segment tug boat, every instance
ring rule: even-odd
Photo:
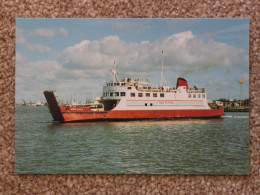
[[[57,101],[53,91],[49,90],[44,92],[44,94],[54,121],[67,122],[96,121],[111,121],[134,120],[163,119],[197,118],[214,118],[221,117],[224,113],[223,106],[214,109],[210,108],[207,102],[207,97],[205,88],[200,89],[197,87],[189,88],[186,79],[178,77],[176,87],[172,87],[164,85],[157,87],[152,87],[149,80],[142,81],[138,78],[118,78],[117,75],[116,69],[112,69],[110,70],[113,75],[113,81],[107,82],[103,88],[103,93],[101,97],[96,99],[92,104],[68,105],[60,105]]]

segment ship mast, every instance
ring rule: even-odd
[[[119,82],[118,79],[117,74],[117,70],[118,66],[117,65],[115,69],[112,69],[111,67],[110,71],[113,75],[113,82]],[[115,60],[114,63],[115,65]]]
[[[164,63],[163,65],[164,59],[164,54],[162,49],[162,61],[161,70],[161,74],[160,87],[163,87],[161,86],[166,85],[166,81],[164,75]]]

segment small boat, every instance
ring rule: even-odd
[[[34,105],[37,106],[43,106],[45,105],[41,102],[38,102]]]

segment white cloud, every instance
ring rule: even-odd
[[[23,77],[23,78],[27,77],[30,78],[32,74],[32,69],[28,68],[28,66],[30,62],[22,55],[18,52],[16,54],[16,75],[19,77]]]
[[[25,37],[24,32],[23,33],[22,29],[18,28],[16,28],[16,43],[21,44],[25,44],[27,41]]]
[[[162,40],[156,41],[154,42],[144,41],[140,43],[128,43],[122,40],[117,36],[107,36],[100,40],[91,41],[85,40],[64,50],[65,67],[69,69],[82,69],[82,70],[90,68],[95,69],[103,69],[107,65],[111,65],[115,59],[119,66],[119,70],[126,71],[145,72],[159,69],[161,62],[161,50],[164,50],[165,59],[164,63],[166,70],[169,69],[185,72],[202,72],[209,71],[220,68],[237,68],[247,63],[248,55],[244,50],[231,46],[225,43],[217,42],[213,40],[206,41],[197,36],[193,35],[191,31],[175,34],[174,34]]]
[[[237,32],[243,30],[248,30],[249,28],[249,22],[247,22],[247,23],[234,26],[230,27],[217,31],[219,33],[230,33]]]
[[[112,26],[120,31],[135,32],[140,33],[138,32],[143,32],[151,28],[149,27],[151,26],[145,25],[142,23],[129,22],[125,23],[121,23],[117,21],[116,22],[112,22],[111,24]]]
[[[60,35],[67,37],[69,35],[67,30],[63,28],[55,29],[41,28],[37,28],[39,29],[35,29],[32,33],[32,35],[35,35],[47,37],[52,37]]]
[[[37,77],[36,81],[37,80],[42,80],[40,79],[46,80],[50,79],[52,80],[56,80],[56,74],[60,71],[62,70],[62,66],[59,62],[55,61],[48,60],[38,61],[33,62],[26,59],[22,54],[18,53],[16,53],[16,67],[17,71],[16,72],[18,77],[30,80],[29,82],[32,82],[30,78]]]
[[[66,37],[69,35],[67,30],[63,29],[65,28],[60,28],[59,30],[60,34]]]
[[[42,96],[42,91],[46,89],[54,89],[62,91],[65,96],[72,93],[76,93],[85,87],[86,89],[91,87],[96,89],[93,96],[100,95],[100,91],[102,83],[112,78],[109,71],[115,60],[119,67],[118,72],[124,74],[118,75],[123,77],[132,76],[144,76],[141,78],[152,77],[156,73],[160,73],[161,59],[161,50],[164,50],[164,59],[165,71],[175,71],[174,75],[176,74],[194,72],[192,73],[209,72],[215,70],[242,70],[248,63],[248,52],[230,45],[212,40],[206,41],[188,31],[182,33],[174,34],[161,40],[152,42],[148,41],[142,41],[141,43],[127,42],[121,39],[117,36],[107,36],[102,39],[92,41],[88,40],[84,40],[79,43],[65,49],[62,53],[61,59],[65,61],[44,60],[42,61],[31,62],[26,59],[18,52],[16,56],[17,68],[18,94],[22,95],[23,91],[35,89],[30,95],[37,97]],[[219,83],[222,87],[228,86],[231,78],[226,80],[213,78],[208,78],[208,84],[212,80],[212,86],[216,85],[215,81]],[[41,52],[49,52],[51,48],[40,45],[28,45],[28,48]],[[248,80],[248,73],[241,76]],[[205,80],[203,80],[204,86],[205,88]]]
[[[244,81],[248,82],[249,80],[249,73],[245,73],[244,74],[243,73],[241,77]]]
[[[40,53],[49,52],[51,51],[51,49],[50,47],[38,44],[30,44],[27,39],[28,39],[28,36],[25,35],[24,31],[18,28],[16,30],[16,44],[20,44],[24,46],[31,51],[35,51]],[[48,36],[53,34],[51,33],[46,31],[46,29],[38,29],[34,31],[34,34],[38,34],[39,33],[43,36],[44,32],[45,30],[45,36]],[[43,34],[41,34],[42,32]]]
[[[33,45],[31,44],[26,44],[27,48],[32,51],[36,51],[40,53],[49,52],[51,51],[51,48],[50,47],[38,44]]]
[[[47,37],[54,37],[55,35],[55,31],[50,29],[44,28],[40,28],[35,30],[34,29],[33,34],[36,35]]]
[[[25,101],[29,102],[29,97],[32,102],[41,101],[39,100],[45,101],[42,92],[45,90],[57,90],[60,97],[68,98],[68,94],[69,96],[77,94],[77,100],[85,100],[88,91],[93,93],[93,98],[101,95],[101,91],[103,82],[100,78],[104,77],[104,71],[99,70],[94,74],[100,76],[97,78],[92,75],[93,70],[88,69],[84,71],[78,70],[70,70],[63,67],[62,64],[57,61],[53,60],[30,61],[17,51],[16,56],[16,102],[21,102],[22,97]]]

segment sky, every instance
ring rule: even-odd
[[[222,98],[240,99],[240,86],[239,79],[243,78],[242,89],[242,99],[249,98],[249,19],[244,18],[230,19],[29,19],[17,18],[16,23],[16,103],[22,103],[22,98],[27,102],[46,102],[43,94],[43,90],[54,90],[59,99],[65,102],[72,100],[83,102],[89,98],[93,100],[102,95],[102,88],[106,81],[110,81],[114,78],[108,69],[115,68],[114,61],[118,67],[118,77],[139,77],[143,80],[150,79],[153,86],[159,86],[162,57],[162,49],[164,54],[164,75],[167,85],[175,87],[177,79],[180,75],[187,80],[190,87],[196,86],[200,88],[206,88],[208,99],[216,100]]]

